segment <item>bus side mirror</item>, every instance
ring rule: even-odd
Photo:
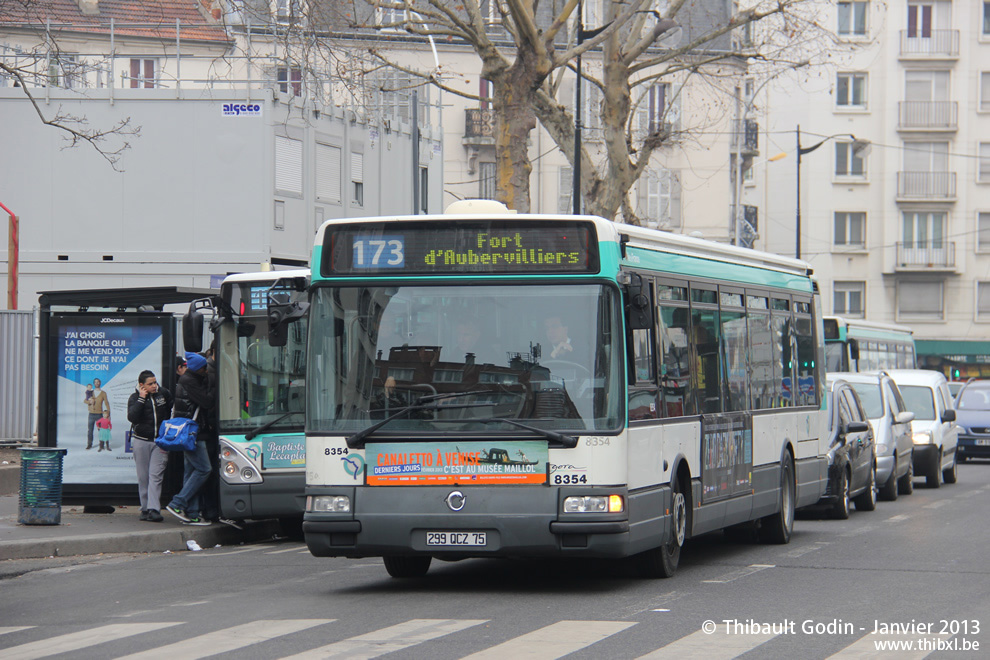
[[[205,323],[203,314],[191,305],[189,311],[183,315],[183,346],[185,351],[190,352],[198,353],[202,351],[204,327]]]
[[[649,282],[645,281],[638,273],[630,273],[629,283],[625,287],[627,302],[627,315],[629,327],[633,330],[648,329],[654,327],[653,308],[651,299]]]
[[[849,345],[850,359],[858,361],[860,358],[860,353],[859,348],[858,341],[854,339],[851,339],[848,341]]]
[[[287,344],[288,336],[288,325],[304,317],[308,311],[309,303],[305,302],[278,302],[270,298],[268,305],[268,336],[269,344],[274,347],[282,347]]]

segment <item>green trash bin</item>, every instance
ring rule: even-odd
[[[63,448],[21,448],[20,500],[18,522],[27,525],[60,525],[62,491],[62,474],[63,458],[67,450]]]

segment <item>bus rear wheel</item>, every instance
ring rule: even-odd
[[[678,479],[672,483],[671,504],[671,538],[662,546],[646,551],[637,557],[639,571],[642,576],[653,579],[658,578],[668,578],[674,575],[678,566],[682,547],[686,537],[688,522],[688,505],[682,482]]]
[[[759,530],[760,540],[765,543],[780,544],[789,543],[793,529],[795,514],[795,483],[793,462],[789,452],[785,452],[781,461],[780,508],[777,513],[761,519]]]
[[[394,578],[412,578],[425,576],[430,568],[432,557],[428,556],[384,556],[383,561],[386,569],[390,576]]]

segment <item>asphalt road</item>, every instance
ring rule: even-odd
[[[917,482],[915,493],[893,503],[881,502],[875,512],[854,512],[848,522],[800,517],[789,546],[766,546],[713,534],[688,542],[678,574],[672,580],[643,580],[619,562],[469,560],[455,563],[435,562],[425,579],[389,579],[379,559],[316,559],[297,541],[161,555],[130,555],[0,562],[0,659],[145,657],[152,658],[256,658],[311,657],[456,659],[461,658],[732,658],[987,657],[990,646],[990,524],[990,463],[970,463],[959,467],[959,483],[932,490]],[[876,641],[911,643],[916,648],[876,654]],[[907,628],[892,636],[874,634],[892,626]]]

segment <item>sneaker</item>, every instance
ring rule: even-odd
[[[210,521],[200,518],[196,517],[192,517],[183,523],[192,526],[209,526],[212,524]]]
[[[140,516],[139,520],[144,521],[148,521],[149,519],[149,511],[147,510],[142,510],[140,514]]]
[[[179,519],[184,522],[190,522],[190,517],[186,514],[184,510],[178,508],[170,504],[166,508],[167,511]]]
[[[223,518],[222,517],[217,519],[217,522],[227,525],[239,530],[244,530],[243,526],[236,521],[231,519]]]
[[[162,522],[164,519],[160,511],[156,510],[149,510],[147,520],[153,522]]]

